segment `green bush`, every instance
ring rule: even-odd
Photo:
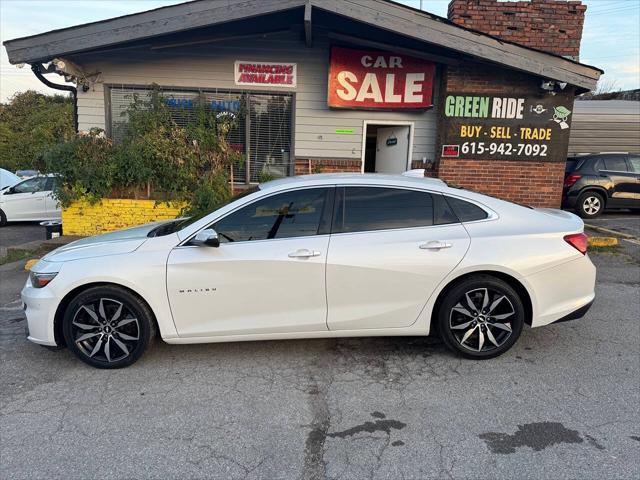
[[[42,154],[60,142],[72,139],[75,135],[73,124],[73,105],[70,97],[59,95],[46,95],[31,90],[14,95],[7,103],[0,103],[0,167],[12,171],[20,169],[27,169],[38,168],[40,158]]]
[[[235,115],[215,112],[207,108],[204,100],[195,103],[194,121],[185,128],[176,124],[160,90],[155,86],[147,100],[136,95],[125,114],[128,120],[123,140],[119,145],[104,137],[103,132],[96,130],[50,149],[43,157],[42,169],[60,174],[62,180],[56,193],[63,206],[81,198],[94,202],[107,196],[134,198],[149,196],[159,201],[184,202],[190,205],[185,214],[194,215],[210,211],[226,201],[231,194],[228,178],[231,167],[243,161],[243,156],[228,145],[226,136],[237,120]]]

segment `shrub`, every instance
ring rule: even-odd
[[[122,143],[116,145],[100,131],[93,130],[88,134],[56,146],[43,156],[43,170],[60,173],[61,180],[56,196],[64,206],[77,199],[84,198],[92,202],[108,196],[138,197],[145,196],[161,201],[184,202],[190,205],[186,213],[193,215],[210,211],[228,199],[232,192],[228,184],[229,172],[233,165],[243,161],[242,154],[234,150],[225,139],[237,120],[236,115],[216,112],[208,109],[204,100],[195,103],[192,123],[185,127],[180,126],[173,120],[170,109],[158,88],[154,87],[149,97],[144,99],[136,95],[125,114],[128,120]]]

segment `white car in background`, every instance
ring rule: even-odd
[[[0,226],[4,226],[7,222],[24,221],[34,221],[61,220],[61,209],[58,201],[54,198],[53,193],[56,179],[54,175],[46,175],[29,178],[0,191]]]
[[[81,360],[100,369],[129,366],[142,355],[157,331],[169,344],[360,336],[425,336],[436,330],[449,348],[467,357],[484,360],[504,353],[515,343],[525,325],[536,327],[583,316],[594,300],[595,268],[586,254],[587,242],[581,218],[561,210],[531,209],[472,192],[453,188],[438,180],[385,175],[337,174],[287,178],[263,184],[204,217],[168,221],[80,240],[49,253],[34,266],[22,293],[31,341],[48,346],[65,345]]]
[[[7,170],[0,168],[0,190],[2,190],[17,183],[21,181],[20,177]]]

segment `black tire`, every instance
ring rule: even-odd
[[[586,191],[579,196],[577,201],[576,208],[578,215],[582,218],[588,219],[597,217],[602,214],[605,208],[605,200],[603,194],[593,191]]]
[[[442,340],[448,348],[465,357],[475,359],[488,359],[501,355],[512,347],[520,336],[525,321],[525,311],[522,301],[516,291],[504,281],[489,275],[476,275],[467,278],[454,285],[447,293],[440,305],[438,313],[438,327]],[[470,307],[469,298],[475,308]],[[486,294],[489,300],[484,300]]]
[[[4,227],[7,223],[7,218],[5,213],[0,209],[0,227]]]
[[[127,367],[137,361],[150,345],[155,335],[155,324],[153,314],[146,303],[127,290],[116,286],[99,286],[87,289],[75,297],[68,305],[63,322],[63,333],[67,346],[80,360],[94,367],[106,369],[111,369]]]

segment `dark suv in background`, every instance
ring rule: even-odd
[[[640,155],[636,154],[616,153],[602,153],[600,154],[586,155],[569,158],[567,162],[563,191],[562,204],[563,208],[573,209],[583,218],[593,218],[601,214],[605,209],[614,208],[630,208],[634,210],[640,210]]]

